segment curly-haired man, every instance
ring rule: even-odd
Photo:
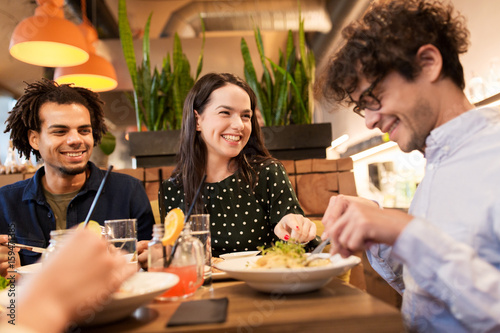
[[[23,155],[29,159],[32,153],[38,160],[42,158],[44,165],[32,178],[0,188],[0,234],[14,233],[15,242],[37,247],[47,247],[52,230],[70,228],[84,221],[105,173],[89,161],[93,149],[101,140],[102,136],[107,130],[104,120],[103,104],[98,95],[88,89],[66,85],[61,85],[49,80],[43,80],[29,84],[9,115],[5,132],[9,132],[15,148]],[[105,219],[137,218],[138,240],[150,239],[154,220],[150,204],[141,182],[134,178],[123,174],[111,173],[91,218],[103,225]],[[20,250],[20,257],[22,265],[34,263],[41,255],[27,250]]]
[[[500,112],[495,108],[477,108],[468,101],[464,93],[464,77],[459,55],[467,51],[469,36],[462,17],[450,6],[437,1],[413,0],[394,0],[374,3],[362,19],[348,26],[343,32],[345,43],[331,60],[325,77],[317,86],[326,96],[338,102],[344,101],[354,106],[354,112],[365,118],[366,127],[388,133],[405,153],[416,149],[424,153],[427,160],[426,173],[416,192],[409,213],[377,208],[360,198],[333,197],[323,219],[325,226],[324,238],[330,237],[334,244],[332,251],[347,255],[353,251],[365,249],[372,265],[403,297],[402,313],[410,331],[441,332],[500,331],[500,140]]]

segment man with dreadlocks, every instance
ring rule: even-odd
[[[44,164],[31,179],[25,180],[0,188],[0,234],[14,235],[14,242],[39,247],[47,247],[52,230],[70,228],[84,221],[105,173],[89,161],[93,149],[101,140],[102,136],[107,130],[104,120],[103,103],[97,94],[87,89],[68,85],[61,85],[49,80],[43,80],[28,85],[23,96],[19,99],[9,115],[5,132],[10,132],[10,137],[16,149],[28,159],[33,153],[37,160],[43,160]],[[111,173],[91,218],[102,225],[106,219],[137,218],[138,240],[150,240],[154,219],[150,204],[141,182],[134,178],[123,174]],[[22,265],[34,263],[41,255],[30,251],[20,250],[20,260]]]

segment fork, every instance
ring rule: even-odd
[[[330,239],[328,238],[320,243],[311,253],[312,254],[317,254],[321,253],[324,248],[329,244],[330,244]]]
[[[321,259],[321,258],[320,254],[325,247],[329,244],[330,244],[330,239],[325,239],[327,240],[322,241],[311,253],[309,257],[308,257],[306,261],[306,265],[313,261],[317,259]]]

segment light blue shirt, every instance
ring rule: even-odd
[[[415,217],[403,231],[392,248],[382,245],[371,246],[368,256],[373,267],[397,290],[403,294],[402,314],[409,330],[423,332],[500,332],[500,111],[495,108],[480,108],[464,113],[432,131],[426,141],[426,174],[416,191],[409,213]]]

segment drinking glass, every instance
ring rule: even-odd
[[[191,235],[189,223],[186,225],[175,245],[176,249],[174,255],[171,246],[163,244],[162,239],[164,235],[164,225],[155,224],[153,231],[153,238],[148,244],[148,271],[153,272],[166,272],[174,274],[179,277],[179,282],[174,286],[161,295],[154,298],[159,301],[173,301],[191,296],[202,285],[204,276],[204,249],[201,241],[197,238]]]
[[[190,216],[188,223],[190,224],[191,232],[191,236],[198,238],[202,242],[205,253],[205,259],[204,280],[203,287],[210,287],[212,284],[212,274],[211,259],[212,255],[211,246],[210,221],[210,214],[194,214]]]
[[[46,250],[42,255],[42,262],[47,260],[47,258],[57,251],[64,243],[67,238],[75,232],[75,230],[73,229],[63,229],[59,230],[52,230],[50,233],[50,239],[49,244]]]
[[[132,262],[137,262],[136,247],[137,240],[136,233],[136,219],[119,219],[115,220],[105,220],[104,224],[105,226],[105,234],[109,243],[115,246],[116,248],[126,252],[127,259]]]

